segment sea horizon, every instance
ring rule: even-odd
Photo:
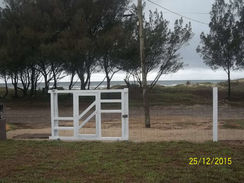
[[[192,84],[210,83],[215,84],[222,82],[224,82],[227,80],[161,80],[157,82],[157,85],[164,86],[176,86],[181,84],[185,84],[189,82]],[[101,81],[91,81],[90,86],[91,90],[93,88],[95,88],[100,84],[99,88],[106,88],[107,85],[106,81],[102,82],[100,85]],[[61,87],[65,89],[68,89],[70,82],[58,82],[58,87]],[[118,85],[125,85],[127,84],[123,81],[111,81],[111,87]],[[45,87],[45,83],[43,82],[39,82],[37,88],[40,89],[44,88]],[[80,82],[76,82],[73,88],[74,89],[79,89],[80,85]],[[8,83],[8,87],[13,89],[13,85],[10,83]],[[5,85],[4,83],[0,83],[0,87],[5,87]],[[131,80],[131,84],[136,84],[136,82],[132,81]],[[53,83],[54,82],[50,82],[50,87],[52,87]],[[20,82],[18,86],[20,87],[22,86]],[[148,81],[149,85],[152,81]]]

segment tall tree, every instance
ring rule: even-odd
[[[180,49],[185,46],[192,36],[191,24],[184,24],[182,19],[176,20],[173,29],[169,29],[169,22],[164,19],[162,12],[158,12],[157,10],[153,12],[151,10],[149,13],[149,20],[144,20],[144,25],[143,27],[145,43],[144,49],[145,59],[145,73],[146,79],[148,75],[152,72],[157,73],[155,77],[151,83],[146,80],[147,86],[146,87],[148,91],[147,92],[154,88],[161,76],[167,74],[176,72],[183,67],[183,63],[181,61],[181,57],[179,53]],[[141,67],[139,53],[139,34],[138,30],[133,30],[135,31],[131,31],[131,36],[127,39],[129,40],[126,46],[127,50],[126,49],[125,53],[129,53],[132,59],[127,59],[123,60],[123,69],[125,70],[135,77],[140,85],[142,87],[141,74]],[[127,26],[127,29],[138,29],[134,26],[137,22],[131,22],[132,26]],[[146,122],[145,127],[151,127],[147,120]],[[132,20],[136,21],[137,20],[132,18]],[[150,100],[148,97],[148,104]]]
[[[201,38],[201,42],[196,51],[203,57],[204,63],[210,67],[214,70],[221,68],[227,73],[228,81],[228,98],[232,97],[231,96],[231,71],[241,69],[237,65],[237,54],[236,52],[239,46],[238,42],[239,42],[238,37],[235,30],[237,25],[235,13],[233,13],[233,2],[227,3],[223,0],[216,0],[212,7],[211,14],[210,12],[211,17],[211,21],[209,25],[210,31],[208,34],[202,33],[200,37]]]
[[[7,82],[8,78],[7,67],[6,63],[7,65],[6,49],[4,47],[4,43],[5,45],[4,40],[5,34],[4,25],[1,23],[3,23],[2,19],[3,19],[2,13],[2,9],[0,7],[0,78],[3,79],[4,79],[5,85],[5,93],[2,97],[1,95],[0,98],[5,98],[8,94],[8,86]]]
[[[143,10],[142,4],[142,0],[138,0],[138,10],[139,28],[139,35],[140,53],[141,73],[142,79],[143,99],[144,113],[145,126],[146,128],[150,128],[150,114],[149,101],[149,97],[147,83],[146,67],[145,60],[145,55],[144,38],[143,21],[143,17],[142,8]]]
[[[236,50],[237,63],[238,67],[243,68],[244,68],[244,1],[242,0],[234,0],[233,3],[234,3],[233,7],[233,11],[232,12],[236,13],[235,16],[237,20],[237,22],[234,30],[236,38],[237,49]]]
[[[125,13],[127,10],[129,0],[114,1],[112,0],[106,0],[103,4],[104,8],[104,12],[102,15],[102,29],[98,35],[97,44],[99,52],[99,65],[105,73],[106,77],[107,85],[107,89],[110,89],[110,83],[115,73],[122,69],[119,66],[119,60],[118,53],[121,48],[119,43],[123,37],[123,30],[122,26],[124,19]]]

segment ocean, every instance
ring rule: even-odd
[[[190,84],[207,83],[211,83],[215,84],[220,82],[224,82],[224,80],[162,80],[158,81],[157,85],[166,86],[174,86],[182,84],[186,84],[188,82],[192,83]],[[69,85],[69,82],[59,82],[58,85],[58,87],[63,87],[64,89],[68,89]],[[122,85],[126,85],[124,81],[111,81],[111,86]],[[90,88],[93,89],[97,87],[100,83],[101,82],[93,81],[95,82],[91,82]],[[74,87],[74,89],[79,89],[81,83],[77,82]],[[39,83],[38,85],[38,89],[40,89],[44,88],[44,83]],[[100,86],[100,88],[106,88],[106,82],[103,82]],[[8,86],[9,88],[13,88],[13,85],[9,83]],[[5,86],[4,83],[0,83],[0,87],[4,87]],[[148,83],[151,83],[153,81],[148,81]],[[50,88],[52,85],[52,83],[50,83]],[[21,83],[20,86],[18,87],[21,87]],[[133,82],[130,83],[133,84]]]

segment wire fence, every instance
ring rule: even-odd
[[[136,97],[140,98],[138,90],[130,94],[129,121],[129,140],[135,142],[174,141],[204,142],[213,140],[213,100],[212,89],[208,89],[201,98],[197,98],[189,99],[184,91],[182,91],[182,96],[178,95],[179,100],[192,101],[189,103],[183,102],[173,103],[169,105],[168,98],[159,98],[160,92],[156,92],[150,96],[151,100],[151,106],[150,110],[151,120],[151,128],[145,128],[144,121],[144,115],[142,103],[140,100],[135,100]],[[7,132],[8,138],[21,139],[48,139],[51,133],[50,118],[50,109],[47,105],[43,107],[20,108],[10,107],[6,107],[6,115],[7,123],[17,127]],[[218,141],[244,141],[244,107],[236,105],[228,104],[224,103],[221,91],[218,103]],[[110,137],[121,135],[121,114],[103,114],[101,117],[102,131],[102,135]],[[59,111],[59,116],[68,116],[73,114],[73,108],[72,97],[69,95],[60,96]],[[93,117],[84,127],[82,133],[94,133],[96,127],[95,120]],[[92,99],[86,98],[80,98],[80,112],[86,108],[90,103]],[[114,104],[107,104],[101,107],[107,109],[119,109],[121,106]],[[72,121],[60,121],[60,125],[67,126],[72,125]],[[73,132],[59,132],[70,136]]]

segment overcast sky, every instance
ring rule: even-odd
[[[210,18],[209,13],[211,9],[212,4],[215,0],[152,0],[152,1],[165,7],[173,11],[188,17],[207,23],[209,23]],[[184,64],[189,65],[184,68],[206,68],[198,54],[195,51],[200,41],[200,36],[201,32],[208,32],[209,28],[208,29],[208,25],[205,25],[191,21],[194,36],[190,42],[189,41],[189,46],[186,47],[182,49],[181,54],[183,58]],[[150,9],[153,10],[158,9],[158,11],[162,11],[165,18],[165,19],[169,20],[172,25],[175,21],[175,20],[180,18],[179,16],[166,11],[159,7],[153,4],[146,0],[143,1],[146,2],[146,10],[145,10],[147,13]],[[187,23],[191,20],[185,19],[184,20],[185,23]]]
[[[200,32],[208,32],[209,30],[208,26],[206,25],[191,21],[194,35],[188,46],[182,49],[181,54],[183,58],[185,65],[184,69],[174,74],[171,74],[166,76],[162,76],[161,80],[168,79],[176,80],[181,79],[190,80],[197,79],[197,80],[201,79],[205,80],[211,79],[215,80],[216,79],[226,79],[226,74],[223,70],[213,71],[203,64],[202,60],[196,52],[196,48],[200,41]],[[177,12],[185,16],[207,23],[209,23],[210,19],[209,13],[213,4],[214,0],[150,0],[161,5],[175,12]],[[146,2],[146,6],[145,13],[147,14],[149,10],[153,10],[157,9],[163,12],[165,18],[173,24],[176,19],[180,18],[179,16],[166,11],[155,5],[154,5],[147,0],[143,0]],[[244,78],[244,71],[240,72],[232,72],[232,79]],[[114,76],[114,80],[123,80],[125,74],[121,73]],[[102,74],[94,74],[91,80],[101,80]],[[153,79],[154,74],[149,75],[149,79]],[[188,22],[190,21],[184,18],[184,22]],[[138,0],[132,0],[136,3]]]

